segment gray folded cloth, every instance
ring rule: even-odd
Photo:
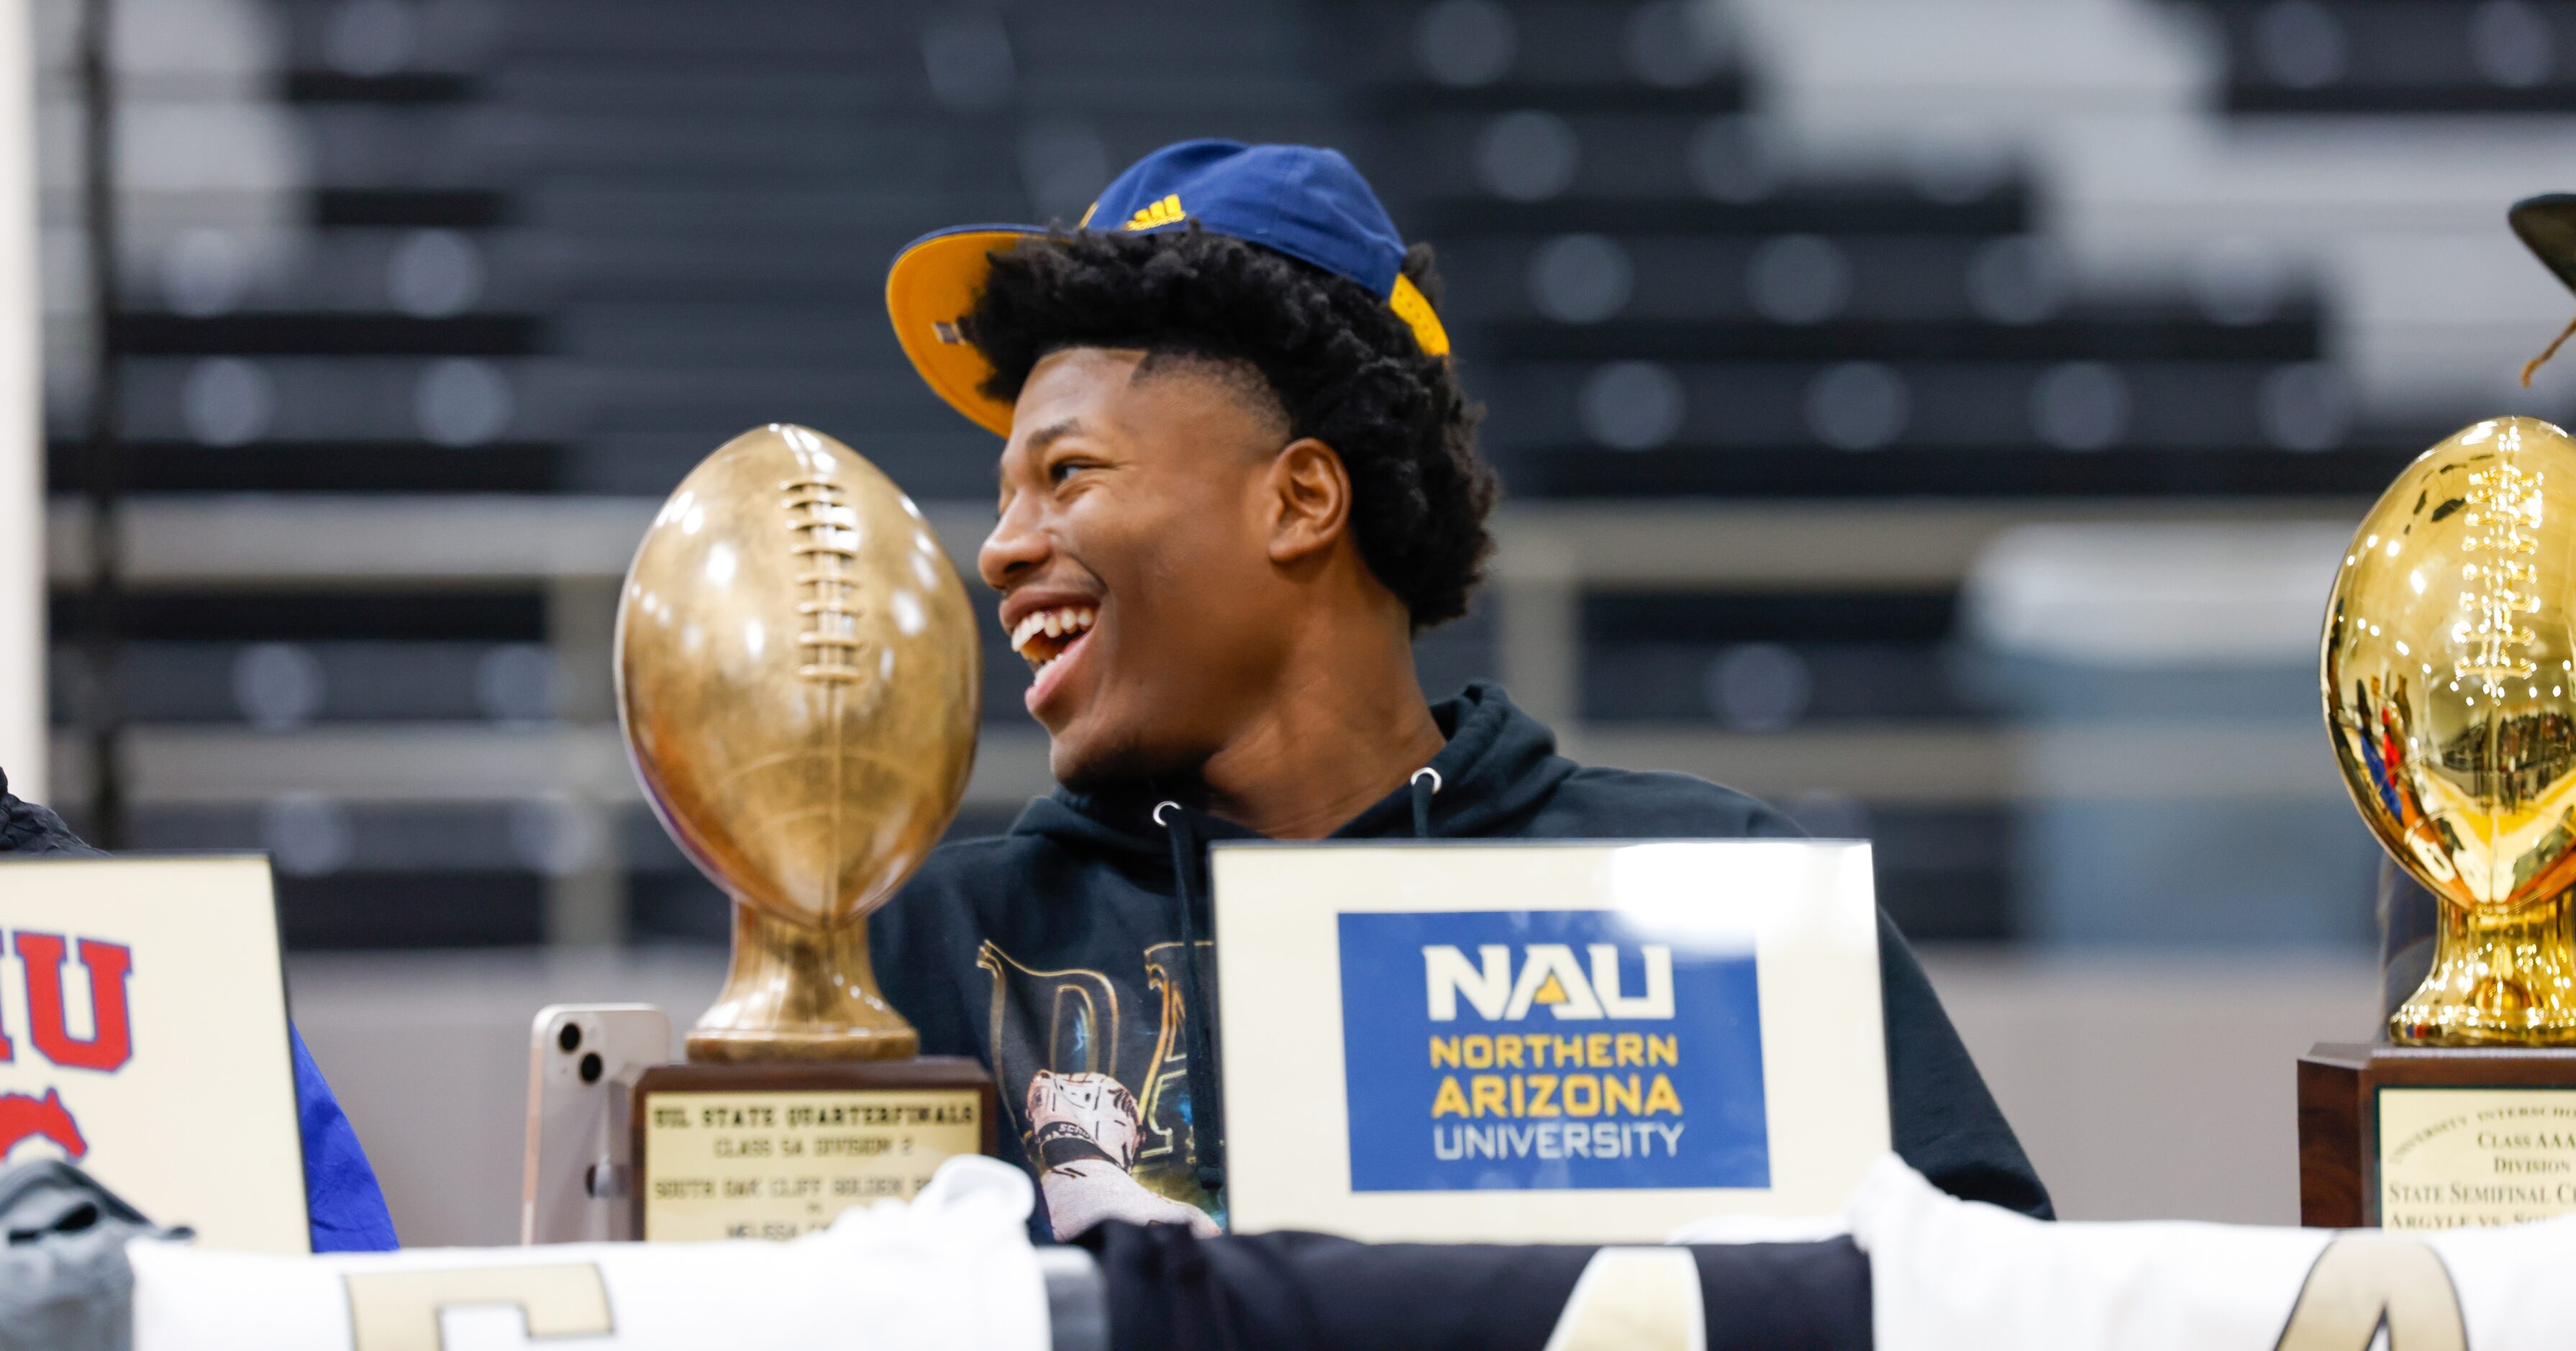
[[[140,1237],[181,1238],[189,1231],[158,1228],[125,1202],[72,1165],[50,1160],[0,1169],[0,1326],[0,1351],[127,1351],[131,1348],[133,1275],[124,1250],[127,1241]]]

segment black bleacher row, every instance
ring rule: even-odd
[[[2318,301],[2293,291],[2102,302],[2074,293],[2009,165],[1969,162],[1907,182],[1806,181],[1765,155],[1755,78],[1675,0],[1277,0],[1204,9],[1143,3],[997,9],[813,0],[739,8],[649,0],[470,9],[457,0],[366,9],[413,16],[418,33],[354,42],[349,0],[281,0],[290,45],[276,86],[314,165],[300,268],[244,287],[205,283],[180,260],[139,271],[114,330],[127,358],[128,490],[201,498],[234,491],[661,495],[707,450],[750,424],[803,420],[852,441],[923,499],[982,499],[992,446],[926,394],[899,361],[878,300],[885,260],[911,235],[956,221],[1070,218],[1113,169],[1165,140],[1211,134],[1346,145],[1410,232],[1439,246],[1451,287],[1445,309],[1473,388],[1492,405],[1487,444],[1515,497],[2260,495],[2366,491],[2414,435],[2357,425],[2319,349]],[[184,590],[132,603],[123,690],[140,720],[294,729],[332,723],[522,722],[547,717],[549,598],[537,588],[444,594]],[[146,846],[269,845],[285,866],[290,938],[325,946],[528,941],[558,832],[516,805],[338,808],[317,792],[271,808],[143,807],[132,835]],[[1781,628],[1756,599],[1710,598],[1711,622],[1648,631],[1605,597],[1587,622],[1584,713],[1786,733],[1814,721],[1976,721],[1984,712],[1947,674],[1948,599],[1837,603],[1838,629]],[[1875,831],[1890,908],[1924,934],[1993,937],[2008,932],[2005,809],[1901,810],[1842,800],[1802,808]],[[583,828],[619,844],[637,933],[719,937],[722,910],[636,809]],[[1479,619],[1431,639],[1442,681],[1491,668],[1490,627]],[[1021,665],[988,634],[987,726],[1017,725]],[[57,661],[57,718],[77,715],[80,668]],[[78,446],[53,457],[55,491],[79,488]],[[58,597],[57,642],[73,640],[80,607]]]
[[[1429,5],[1348,5],[1346,56],[1373,114],[1362,153],[1404,222],[1443,248],[1451,324],[1474,383],[1493,407],[1487,446],[1521,496],[2256,495],[2367,491],[2401,463],[2418,430],[2355,427],[2348,393],[2321,356],[2317,302],[2265,275],[2197,295],[2100,300],[2079,294],[2037,227],[2031,195],[2000,160],[1906,183],[1805,181],[1765,160],[1754,79],[1729,64],[1723,34],[1699,35],[1700,60],[1646,59],[1694,38],[1681,6],[1443,0]],[[1433,39],[1466,34],[1520,57],[1457,71],[1434,57]]]
[[[2226,105],[2232,112],[2326,114],[2576,112],[2576,5],[2562,0],[2189,0],[2192,9],[2205,15],[2227,57]]]
[[[277,96],[311,172],[290,270],[245,270],[242,242],[196,232],[133,270],[114,328],[127,378],[125,488],[209,504],[230,492],[455,494],[602,494],[658,496],[721,439],[765,420],[804,420],[860,444],[919,497],[977,499],[989,493],[989,442],[924,394],[898,358],[879,303],[884,262],[914,233],[961,220],[1072,217],[1116,164],[1184,134],[1338,140],[1333,93],[1303,78],[1299,11],[1242,4],[1182,22],[1151,4],[977,15],[930,3],[790,3],[732,12],[672,1],[496,7],[465,0],[281,0]],[[542,725],[581,674],[552,669],[560,597],[543,588],[426,580],[375,592],[204,585],[139,593],[125,607],[122,704],[144,729],[232,724],[280,738],[394,723],[433,740],[442,727]],[[129,839],[143,847],[265,846],[278,858],[291,943],[329,947],[534,941],[548,876],[584,867],[605,838],[624,862],[637,932],[721,941],[725,909],[635,806],[566,814],[554,800],[430,804],[337,799],[323,782],[271,802],[146,803],[131,812]],[[84,707],[78,592],[54,605],[56,721],[68,729]],[[81,488],[80,409],[53,409],[52,489]],[[988,634],[989,707],[997,721],[1015,717],[1021,664]],[[979,809],[959,830],[998,829],[1008,817]]]

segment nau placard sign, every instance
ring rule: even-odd
[[[0,1162],[52,1157],[78,1164],[160,1223],[191,1226],[209,1246],[302,1253],[309,1243],[274,901],[264,858],[238,857],[107,860],[46,858],[0,863]]]
[[[1374,1240],[1656,1242],[1677,1225],[1724,1210],[1808,1215],[1836,1211],[1890,1140],[1868,846],[1796,840],[1535,843],[1225,844],[1212,855],[1229,1209],[1236,1230],[1315,1229]]]
[[[1341,914],[1338,927],[1352,1188],[1364,1192],[1484,1188],[1767,1187],[1769,1177],[1756,963],[1750,951],[1675,954],[1674,943],[1642,941],[1615,911]]]

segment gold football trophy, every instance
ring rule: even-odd
[[[2387,1043],[2318,1045],[2299,1064],[2302,1212],[2309,1225],[2435,1227],[2518,1222],[2576,1209],[2576,1050],[2576,928],[2571,928],[2570,888],[2576,885],[2576,445],[2555,425],[2511,416],[2471,425],[2413,461],[2360,524],[2334,581],[2322,636],[2321,681],[2328,726],[2346,788],[2383,847],[2436,898],[2439,915],[2429,975],[2389,1020]]]
[[[2431,973],[2390,1022],[2394,1041],[2438,1045],[2520,1045],[2576,1043],[2576,930],[2571,930],[2569,888],[2576,883],[2576,572],[2576,446],[2561,429],[2528,417],[2479,422],[2414,461],[2363,521],[2348,550],[2329,602],[2322,647],[2322,688],[2339,764],[2355,803],[2389,853],[2442,903]]]
[[[720,997],[686,1038],[688,1064],[648,1070],[636,1083],[632,1117],[637,1232],[645,1239],[788,1235],[828,1221],[849,1204],[914,1192],[942,1158],[993,1147],[994,1089],[974,1061],[917,1058],[918,1035],[879,995],[868,952],[866,918],[916,870],[953,817],[972,769],[981,660],[968,594],[927,521],[887,477],[845,445],[801,426],[773,424],[728,441],[681,481],[647,529],[621,592],[614,648],[620,720],[649,803],[682,850],[734,900],[731,967]]]

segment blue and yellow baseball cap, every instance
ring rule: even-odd
[[[1406,247],[1381,203],[1353,165],[1339,152],[1322,148],[1203,139],[1177,143],[1154,152],[1115,178],[1081,220],[1077,229],[1142,233],[1194,228],[1267,247],[1353,281],[1385,301],[1407,324],[1427,355],[1447,355],[1448,337],[1428,300],[1400,270]],[[1048,233],[1046,226],[975,225],[934,232],[907,245],[894,260],[887,281],[887,308],[902,348],[932,390],[975,423],[1006,437],[1012,425],[1013,406],[981,393],[992,367],[958,329],[989,273],[992,253]]]

